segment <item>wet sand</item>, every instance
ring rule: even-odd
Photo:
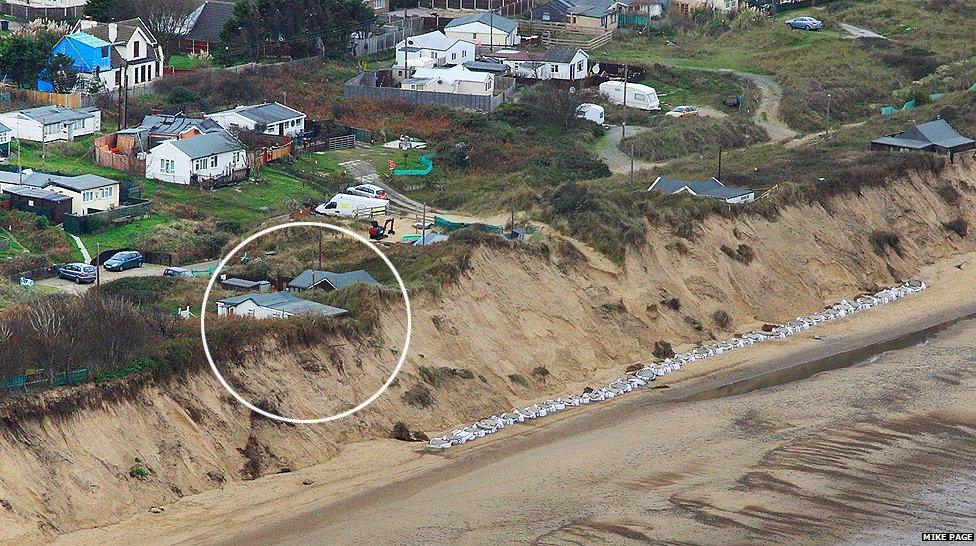
[[[121,542],[190,543],[484,543],[643,542],[858,542],[919,541],[918,529],[970,530],[975,526],[970,503],[954,492],[967,489],[976,461],[976,348],[976,325],[970,321],[950,327],[923,346],[902,349],[786,383],[752,383],[742,394],[721,391],[730,384],[821,359],[838,358],[873,345],[882,349],[893,339],[976,312],[973,255],[928,267],[920,277],[934,285],[929,290],[893,304],[818,328],[800,337],[734,353],[688,367],[665,384],[670,388],[648,390],[526,426],[512,427],[490,439],[437,456],[420,453],[419,446],[380,441],[347,446],[329,463],[290,474],[272,476],[183,499],[159,514],[139,514],[120,524],[61,537],[65,543]]]

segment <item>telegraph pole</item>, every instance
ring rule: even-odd
[[[629,73],[629,64],[625,63],[624,79],[623,92],[623,115],[622,134],[622,138],[626,137],[627,117],[627,88]]]
[[[100,286],[100,243],[96,242],[96,256],[95,260],[96,274],[96,286]]]
[[[630,182],[633,187],[634,181],[634,165],[635,161],[634,156],[634,144],[635,143],[631,142],[630,151]]]
[[[829,141],[830,137],[830,125],[831,103],[832,94],[828,92],[827,96],[828,100],[826,110],[826,123],[825,140]]]
[[[722,177],[722,146],[720,145],[718,149],[718,175],[717,180],[721,181]]]

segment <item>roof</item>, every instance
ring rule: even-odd
[[[699,196],[723,199],[731,199],[754,193],[752,189],[730,186],[726,186],[714,177],[707,180],[697,181],[688,181],[658,177],[648,190],[670,195],[687,191]]]
[[[263,285],[270,285],[270,282],[266,280],[256,281],[238,278],[228,278],[220,281],[220,285],[229,286],[246,289],[256,288]]]
[[[11,129],[10,129],[1,123],[0,124],[0,133],[3,133],[11,131]]]
[[[249,119],[258,123],[267,124],[271,124],[294,119],[306,115],[301,112],[276,102],[247,106],[239,106],[233,109],[219,112],[210,115],[219,115],[234,112]]]
[[[601,18],[613,12],[618,4],[630,5],[630,1],[614,0],[550,0],[552,1],[532,9],[533,13],[540,11],[545,11],[554,12],[562,14],[572,14],[590,17]]]
[[[246,301],[251,300],[258,306],[273,309],[294,315],[305,315],[340,316],[345,315],[349,312],[344,309],[306,300],[298,297],[289,292],[274,292],[272,293],[250,293],[218,300],[218,302],[228,307],[234,307]]]
[[[29,175],[24,177],[23,184],[39,188],[45,188],[52,185],[62,187],[73,191],[80,192],[112,185],[119,185],[118,181],[91,174],[75,176],[67,176],[37,172],[33,172]]]
[[[422,81],[426,81],[434,79],[441,79],[452,83],[460,81],[471,81],[484,83],[488,79],[494,76],[485,72],[478,72],[470,70],[461,65],[455,65],[449,68],[426,67],[417,69],[410,80]]]
[[[499,29],[506,33],[510,33],[518,28],[518,22],[486,11],[466,16],[459,17],[454,19],[444,27],[448,29],[467,24],[474,23],[482,23],[492,28]]]
[[[309,289],[316,285],[320,284],[323,280],[326,281],[337,290],[344,288],[358,282],[364,283],[370,285],[379,285],[379,282],[374,279],[369,273],[363,270],[358,270],[342,273],[308,269],[301,273],[288,284],[289,288]]]
[[[42,106],[38,107],[11,112],[7,112],[11,114],[20,114],[45,125],[85,119],[94,117],[92,112],[80,109],[71,109],[60,106]]]
[[[189,15],[188,20],[189,30],[184,34],[184,38],[212,43],[219,42],[221,32],[227,21],[231,19],[234,12],[235,4],[230,2],[214,1],[207,1]]]
[[[462,64],[465,68],[471,71],[482,72],[487,72],[503,74],[509,71],[510,67],[502,63],[498,62],[470,61]]]
[[[192,128],[196,128],[204,132],[221,129],[219,125],[211,119],[207,118],[203,119],[180,116],[158,115],[146,115],[138,129],[145,130],[153,134],[162,135],[179,135]]]
[[[873,143],[911,149],[923,149],[929,146],[933,145],[949,149],[975,145],[976,141],[966,137],[957,132],[949,123],[942,119],[937,119],[929,122],[917,125],[905,131],[874,140]]]
[[[107,45],[111,43],[119,44],[128,42],[130,40],[137,29],[141,29],[155,47],[156,39],[139,17],[116,22],[117,32],[115,42],[109,39],[110,23],[104,23],[100,22],[86,28],[86,24],[90,24],[92,22],[83,20],[78,22],[75,27],[76,33],[79,31],[95,37],[103,41]]]
[[[80,31],[66,36],[66,37],[94,48],[99,48],[111,45],[110,43],[97,37],[82,31]]]
[[[178,140],[168,141],[173,146],[191,159],[197,159],[223,153],[243,150],[243,146],[235,138],[225,131],[216,131],[213,132]]]
[[[557,46],[546,51],[542,59],[547,62],[562,63],[567,63],[572,62],[573,58],[581,51],[580,49],[567,46]]]
[[[403,46],[398,45],[398,48],[409,47],[429,49],[443,51],[447,50],[461,40],[448,37],[443,33],[439,31],[433,31],[431,32],[407,38],[404,42],[400,42]]]
[[[71,197],[66,195],[36,187],[22,185],[5,189],[3,193],[8,193],[20,196],[47,200],[50,201],[70,201]]]

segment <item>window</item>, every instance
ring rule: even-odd
[[[582,71],[583,69],[583,64],[584,64],[582,60],[579,60],[577,64],[577,71]]]
[[[115,73],[115,85],[120,87],[121,83],[121,78],[122,74],[121,70],[116,70]]]
[[[137,40],[133,43],[133,59],[137,59],[141,57],[141,42]]]
[[[28,206],[30,207],[34,207],[34,201],[30,199],[28,201]]]
[[[645,102],[646,100],[646,95],[642,93],[637,92],[634,96],[635,100],[639,102]]]
[[[373,0],[373,5],[374,9],[383,9],[385,6],[385,0]]]
[[[543,12],[542,16],[542,20],[545,21],[550,21],[551,19],[549,12]]]
[[[83,202],[89,202],[93,200],[94,196],[94,192],[90,191],[88,191],[83,193]]]
[[[101,57],[104,59],[109,58],[110,54],[110,46],[106,46],[101,48]]]
[[[473,40],[477,40],[477,33],[472,33],[472,38]]]
[[[218,157],[219,156],[215,155],[210,157],[210,167],[213,168],[217,167],[218,163]]]
[[[559,69],[559,66],[556,64],[551,64],[551,71],[555,73],[558,73]]]
[[[206,159],[198,159],[193,161],[193,170],[196,171],[204,170],[206,167]]]
[[[452,53],[452,60],[456,60],[457,55],[456,53]]]
[[[167,159],[160,159],[160,171],[167,174],[171,174],[175,173],[175,161]]]
[[[462,53],[462,57],[466,57],[466,50],[463,50]]]
[[[99,190],[98,194],[98,198],[103,199],[111,197],[114,191],[110,185],[109,187],[104,187]]]

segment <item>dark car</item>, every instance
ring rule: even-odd
[[[173,277],[191,277],[194,275],[190,269],[179,267],[167,267],[163,273],[164,276]]]
[[[117,253],[103,263],[106,270],[113,271],[121,271],[132,268],[141,267],[145,261],[142,254],[136,251],[123,251]]]
[[[69,263],[63,265],[58,268],[58,278],[74,281],[79,284],[96,282],[96,267],[83,263]]]

